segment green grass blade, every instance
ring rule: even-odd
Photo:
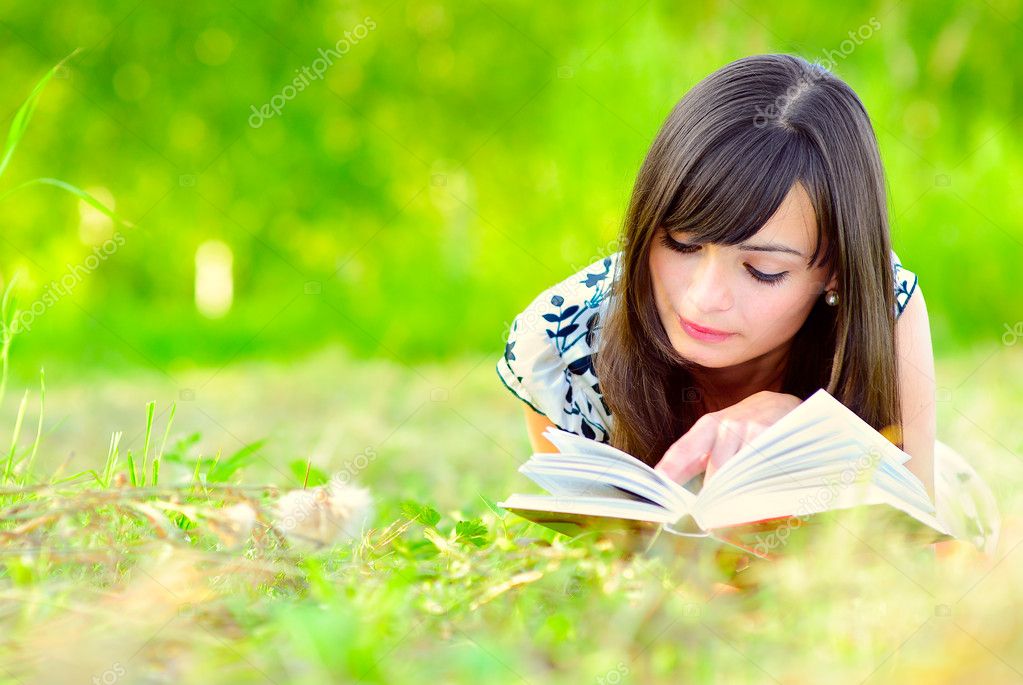
[[[196,460],[193,474],[192,478],[191,483],[194,484],[198,481],[199,475],[199,471],[202,461],[202,455],[200,454]]]
[[[208,470],[201,475],[201,482],[204,488],[205,488],[208,482],[213,483],[219,482],[209,476],[216,471],[221,461],[222,451],[219,447],[215,456]]]
[[[79,51],[76,50],[62,60],[53,67],[38,81],[30,94],[18,109],[8,131],[7,140],[0,161],[0,176],[2,176],[25,132],[37,105],[40,97],[45,87],[67,60],[74,56]]]
[[[152,483],[155,487],[158,483],[157,479],[159,470],[159,465],[162,459],[165,449],[170,430],[172,425],[176,410],[176,403],[172,403],[170,413],[167,420],[164,433],[159,450],[153,462],[153,479]]]
[[[86,191],[74,185],[58,179],[46,177],[40,177],[23,182],[0,194],[0,201],[28,187],[36,185],[47,185],[59,188],[73,195],[102,213],[117,223],[130,228],[134,228],[134,224],[124,219],[94,196]]]
[[[49,485],[58,485],[74,481],[86,475],[92,476],[97,482],[102,482],[98,473],[94,470],[90,469],[86,469],[73,475],[51,481]]]
[[[109,489],[118,458],[119,444],[124,432],[117,431],[111,434],[111,441],[104,469],[102,483],[104,487]]]
[[[129,473],[130,482],[133,487],[137,487],[138,483],[138,480],[136,476],[135,463],[130,448],[127,453],[127,461]]]
[[[7,485],[12,474],[18,442],[26,408],[29,393],[26,391],[21,401],[11,441],[11,445],[6,462],[3,478],[3,484]]]
[[[155,401],[151,401],[146,405],[147,415],[143,454],[140,474],[142,487],[146,485],[146,471],[148,463],[148,456],[151,438],[155,408]]]
[[[218,454],[218,461],[212,466],[207,474],[207,481],[213,483],[226,483],[237,471],[253,462],[259,451],[265,445],[266,440],[259,440],[245,445],[226,459],[221,461]]]
[[[31,477],[31,472],[41,439],[44,412],[45,394],[45,378],[44,369],[40,367],[40,387],[39,416],[37,424],[37,431],[23,474],[23,480],[27,485]]]
[[[2,359],[2,371],[0,371],[0,402],[5,395],[8,376],[10,347],[17,332],[14,322],[18,312],[12,294],[17,278],[16,273],[8,283],[4,290],[3,296],[0,302],[0,325],[2,325],[2,340],[0,340],[0,359]]]

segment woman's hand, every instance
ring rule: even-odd
[[[706,469],[705,479],[732,457],[747,443],[802,402],[797,396],[769,391],[760,391],[727,408],[702,415],[687,433],[672,444],[655,467],[677,482],[683,484]]]

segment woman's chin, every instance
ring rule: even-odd
[[[705,346],[688,339],[674,341],[674,348],[678,354],[696,365],[707,368],[722,368],[734,365],[733,355],[730,350]]]

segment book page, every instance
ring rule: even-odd
[[[548,495],[513,494],[504,501],[496,504],[501,507],[518,513],[530,511],[586,515],[661,523],[671,522],[677,519],[675,515],[656,505],[627,499],[615,499],[603,497],[559,497]],[[532,520],[532,516],[524,516]]]
[[[706,479],[697,499],[708,500],[729,489],[734,482],[762,465],[770,468],[770,462],[798,450],[800,445],[810,445],[827,439],[835,434],[822,425],[826,419],[816,411],[819,404],[809,404],[816,395],[805,401],[740,449],[735,455]],[[794,441],[796,445],[788,444]]]
[[[709,512],[703,512],[698,520],[701,526],[709,530],[739,526],[767,519],[786,517],[802,518],[825,512],[829,512],[867,505],[884,504],[900,511],[938,532],[950,535],[948,528],[933,514],[909,505],[891,491],[871,482],[863,484],[864,488],[852,487],[824,491],[830,494],[824,496],[819,487],[806,488],[802,496],[796,496],[794,503],[793,492],[757,494],[748,495],[730,507],[721,506]]]
[[[563,497],[578,495],[601,495],[613,497],[631,497],[644,500],[681,515],[677,508],[686,506],[677,500],[675,494],[657,483],[638,482],[633,473],[615,464],[601,465],[566,459],[551,459],[542,461],[531,460],[519,467],[519,471],[533,480],[551,494]]]
[[[787,515],[799,515],[862,504],[887,503],[930,525],[937,524],[934,508],[921,482],[903,465],[909,457],[829,394],[822,389],[753,440],[708,479],[691,512],[701,525],[710,528]]]
[[[527,463],[519,467],[519,472],[525,475],[551,495],[564,498],[584,496],[596,496],[636,500],[640,499],[639,495],[621,489],[609,483],[601,482],[591,477],[546,468]]]
[[[558,448],[559,453],[536,453],[536,457],[549,458],[556,458],[560,455],[590,461],[594,456],[615,462],[635,473],[636,482],[651,481],[674,493],[676,501],[686,503],[686,509],[695,499],[695,495],[680,484],[631,455],[609,445],[592,440],[549,426],[542,435]]]
[[[638,470],[635,466],[600,455],[581,455],[569,453],[558,453],[552,454],[536,453],[525,463],[530,467],[534,465],[570,470],[581,468],[591,471],[595,470],[612,472],[633,483],[642,484],[645,490],[662,494],[657,499],[666,505],[673,503],[674,510],[680,508],[687,509],[689,504],[695,500],[695,494],[676,483],[665,483],[666,477],[661,479],[650,479],[645,470]]]

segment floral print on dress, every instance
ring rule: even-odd
[[[918,280],[916,274],[904,268],[896,253],[892,250],[893,274],[894,276],[897,317],[904,311],[910,297],[915,290]]]
[[[606,309],[621,252],[599,260],[565,280],[541,292],[512,323],[505,351],[497,366],[498,375],[511,391],[537,411],[565,430],[605,443],[610,440],[609,425],[610,412],[603,398],[592,362],[592,355],[596,348],[601,315]]]

